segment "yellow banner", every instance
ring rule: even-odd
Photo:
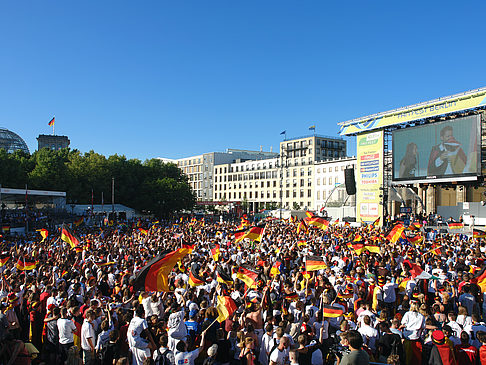
[[[361,132],[374,130],[393,125],[436,116],[465,110],[486,105],[486,91],[483,90],[478,92],[454,97],[439,99],[433,101],[399,109],[370,118],[365,118],[361,120],[357,120],[356,123],[345,125],[345,123],[341,126],[340,135],[346,135],[359,133]]]
[[[380,189],[383,185],[383,166],[384,160],[383,156],[384,146],[384,134],[382,130],[381,131],[362,133],[357,136],[357,177],[356,181],[357,187],[357,222],[363,221],[367,223],[373,222],[379,217],[381,226],[383,220],[383,205],[380,204],[380,193],[383,193]]]

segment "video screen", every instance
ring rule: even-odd
[[[392,133],[393,181],[442,180],[464,180],[468,177],[480,175],[480,115],[475,115],[426,125],[397,130]]]

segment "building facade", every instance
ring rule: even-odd
[[[277,153],[265,151],[254,151],[234,149],[228,149],[224,152],[211,152],[189,157],[174,160],[162,159],[165,162],[172,162],[178,165],[178,166],[187,177],[197,200],[201,202],[213,200],[214,170],[215,166],[232,163],[237,161],[256,160],[263,160],[278,156]]]
[[[70,144],[70,139],[66,136],[50,135],[46,135],[42,134],[37,137],[38,145],[38,150],[41,150],[43,148],[47,148],[53,150],[59,150],[63,148],[68,148]]]
[[[344,205],[355,206],[355,195],[351,196],[347,195],[345,185],[345,168],[353,168],[356,176],[356,157],[345,157],[332,160],[317,162],[314,166],[315,173],[314,175],[315,209],[318,211],[325,207],[340,207]]]

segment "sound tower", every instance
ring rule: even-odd
[[[345,178],[345,183],[346,191],[348,195],[352,195],[356,194],[356,185],[355,180],[354,169],[352,168],[347,168],[344,170]]]

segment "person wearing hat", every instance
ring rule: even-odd
[[[431,365],[458,365],[453,352],[449,345],[445,341],[445,337],[444,333],[440,330],[433,331],[431,336],[433,345],[431,351],[428,364]]]

